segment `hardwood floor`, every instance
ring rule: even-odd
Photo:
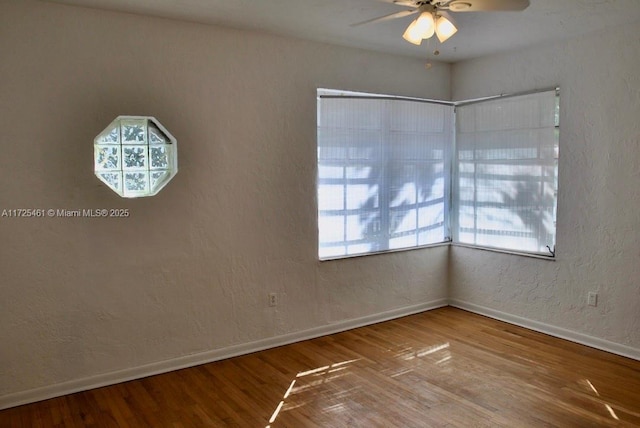
[[[196,367],[0,411],[0,427],[282,427],[575,427],[640,426],[640,362],[617,356],[449,307],[320,338]]]

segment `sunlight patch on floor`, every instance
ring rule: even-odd
[[[605,403],[604,405],[606,409],[612,418],[619,421],[620,420],[619,418],[613,409],[609,404]],[[600,395],[598,391],[589,379],[584,379],[584,383],[594,392],[596,396],[600,397]]]
[[[337,378],[341,377],[350,364],[358,361],[360,359],[352,359],[304,371],[299,372],[290,384],[269,420],[269,424],[264,428],[271,428],[271,424],[273,424],[284,407],[285,411],[300,407],[306,404],[304,401],[299,403],[284,403],[292,395],[296,395],[318,386],[328,383]],[[337,403],[324,410],[337,411],[344,410],[345,406],[341,403]],[[318,379],[306,381],[306,384],[298,384],[296,387],[296,381],[306,377],[316,378]]]

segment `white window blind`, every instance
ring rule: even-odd
[[[494,99],[456,107],[456,146],[453,201],[454,208],[452,221],[454,241],[467,244],[550,255],[555,248],[558,144],[558,114],[557,91],[553,90],[531,94]]]
[[[323,96],[319,90],[317,147],[318,165],[318,208],[319,258],[325,259],[433,244],[447,240],[450,166],[449,149],[452,131],[452,106],[404,99]]]

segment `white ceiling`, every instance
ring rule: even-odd
[[[355,27],[351,24],[406,9],[381,0],[48,0],[56,2],[113,10],[249,29],[256,29],[272,33],[373,50],[425,58],[434,58],[433,51],[437,48],[440,52],[438,60],[453,62],[508,50],[579,36],[592,31],[640,21],[640,0],[530,0],[530,7],[522,12],[471,12],[454,14],[459,32],[442,45],[434,37],[417,48],[400,37],[413,18],[409,17]]]

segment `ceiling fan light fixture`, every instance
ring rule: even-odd
[[[416,45],[420,45],[423,39],[427,39],[433,36],[435,32],[435,22],[433,14],[430,12],[423,12],[420,16],[409,25],[403,35],[404,39]]]
[[[420,45],[422,41],[422,38],[418,33],[416,29],[417,23],[417,19],[416,19],[408,26],[404,33],[402,37],[407,41],[411,43],[416,45]]]
[[[416,25],[415,30],[419,36],[423,39],[427,39],[433,36],[435,32],[435,22],[433,14],[430,12],[424,12],[416,19]]]
[[[447,40],[457,32],[457,28],[454,23],[452,19],[448,16],[440,15],[436,21],[435,28],[435,32],[439,41],[442,43]]]

